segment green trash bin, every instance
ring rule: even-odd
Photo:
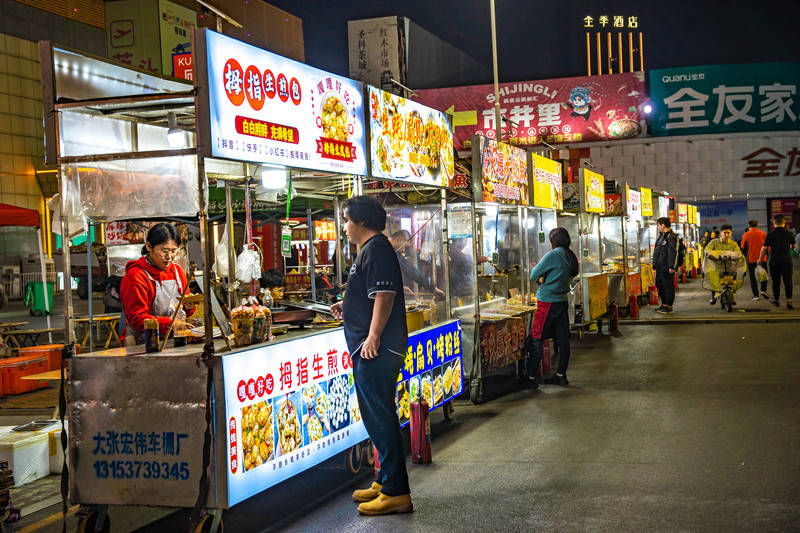
[[[30,314],[34,316],[42,316],[46,314],[43,285],[41,282],[27,282],[24,301],[25,306],[29,308]],[[52,314],[53,308],[54,298],[55,282],[47,282],[47,289],[50,314]]]

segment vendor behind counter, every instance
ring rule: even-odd
[[[160,335],[166,335],[174,313],[188,282],[185,272],[175,261],[180,244],[180,238],[177,230],[172,224],[160,223],[152,227],[148,232],[141,258],[127,263],[126,272],[121,284],[121,295],[124,325],[122,340],[124,345],[129,346],[143,343],[143,332],[145,319],[154,319],[158,321]],[[185,318],[178,317],[175,321],[174,328],[186,328]],[[189,316],[194,312],[195,306],[184,304],[185,317]]]

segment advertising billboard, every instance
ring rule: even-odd
[[[475,201],[516,205],[529,205],[529,179],[527,163],[527,154],[525,150],[502,143],[480,136],[473,136],[472,160]]]
[[[560,210],[563,209],[563,201],[562,180],[561,163],[557,162],[536,154],[531,154],[532,158],[533,191],[533,205],[537,207]]]
[[[236,160],[359,175],[366,175],[365,138],[362,85],[358,82],[317,69],[205,29],[197,34],[204,40],[207,68],[209,123],[208,153],[212,156]]]
[[[593,213],[604,214],[605,210],[604,176],[585,168],[580,168],[580,179],[582,182],[581,190],[583,193],[581,199],[582,203],[581,207],[584,211]]]
[[[653,109],[651,121],[653,136],[760,131],[793,130],[798,129],[798,116],[800,109],[794,102],[800,77],[800,63],[760,63],[746,64],[717,65],[650,70],[650,92]]]
[[[642,216],[646,216],[650,217],[654,215],[653,211],[652,190],[648,188],[642,187],[640,188],[641,198],[641,212]]]
[[[546,142],[552,144],[631,138],[639,135],[642,130],[638,108],[644,100],[645,89],[643,72],[507,83],[499,84],[501,115],[509,121],[502,124],[502,140],[514,145],[533,146]],[[455,149],[467,149],[466,143],[474,134],[496,138],[494,85],[487,84],[437,89],[417,90],[415,100],[425,105],[454,113]]]
[[[637,221],[642,219],[641,204],[641,196],[639,191],[626,185],[626,215],[632,220]]]
[[[450,121],[446,114],[368,85],[368,103],[369,107],[371,175],[375,177],[439,186],[449,186],[454,174],[453,133]]]

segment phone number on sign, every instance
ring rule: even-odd
[[[120,460],[109,461],[103,460],[96,460],[94,465],[96,477],[100,479],[142,479],[185,480],[190,478],[189,462],[172,463],[155,461],[142,461]]]

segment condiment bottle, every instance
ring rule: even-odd
[[[146,319],[144,322],[144,333],[143,331],[146,354],[147,353],[159,352],[159,325],[157,320],[153,319]]]

